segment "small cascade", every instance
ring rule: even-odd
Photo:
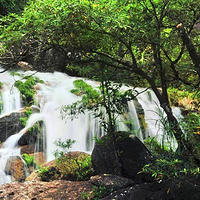
[[[70,92],[70,90],[75,88],[73,82],[78,78],[74,77],[71,77],[65,74],[59,72],[51,73],[37,73],[30,71],[26,72],[22,72],[24,76],[33,75],[44,81],[44,83],[38,83],[35,87],[36,91],[35,98],[35,104],[31,107],[36,107],[41,112],[32,114],[27,122],[27,126],[18,133],[7,139],[0,151],[0,184],[11,181],[11,178],[5,174],[5,168],[8,158],[14,155],[20,156],[20,149],[18,146],[18,141],[21,137],[31,127],[37,122],[43,121],[43,147],[45,147],[44,151],[47,157],[47,161],[54,159],[53,153],[58,148],[55,144],[55,141],[59,139],[64,140],[71,139],[76,141],[71,150],[74,151],[78,151],[91,152],[94,146],[94,138],[95,136],[99,137],[105,134],[102,127],[99,126],[99,118],[94,118],[90,112],[85,112],[85,114],[81,114],[73,120],[67,117],[62,119],[60,111],[61,106],[66,105],[70,105],[80,99],[81,97],[75,95]],[[162,109],[159,105],[158,101],[154,93],[150,89],[142,93],[145,89],[139,88],[135,88],[141,95],[138,95],[137,100],[143,109],[146,124],[145,133],[142,133],[136,109],[133,101],[128,102],[127,112],[123,116],[119,116],[117,120],[118,130],[125,131],[129,131],[138,136],[138,137],[142,142],[145,137],[155,137],[161,141],[163,134],[163,127],[161,121],[165,116]],[[15,80],[21,77],[14,78],[7,72],[3,77],[0,73],[0,80],[3,84],[2,98],[3,104],[3,109],[2,114],[4,114],[21,108],[19,91],[13,86]],[[99,83],[90,80],[85,79],[83,80],[95,88],[99,87]],[[174,109],[177,117],[181,117],[180,109]],[[37,143],[36,148],[39,146]]]
[[[145,134],[146,134],[145,138],[149,137],[153,137],[156,138],[159,143],[164,144],[170,144],[171,148],[175,150],[176,149],[178,145],[175,138],[166,134],[167,133],[166,120],[166,115],[162,107],[159,106],[159,102],[155,94],[152,90],[147,90],[144,88],[136,88],[136,89],[140,94],[137,98],[139,103],[140,103],[144,111],[145,122],[147,126],[146,125]],[[183,118],[180,108],[176,107],[172,107],[172,111],[174,115],[177,119],[179,122]]]
[[[16,110],[18,110],[21,108],[20,93],[17,88],[14,87],[14,85],[15,81],[21,79],[17,76],[15,77],[10,75],[10,72],[3,72],[5,73],[0,73],[0,82],[2,83],[2,87],[0,89],[1,94],[0,97],[0,101],[3,102],[3,103],[0,110],[0,114],[2,115],[7,114]],[[2,71],[1,67],[0,70],[1,71]]]
[[[164,112],[162,108],[159,105],[158,99],[157,98],[153,92],[154,91],[148,90],[147,90],[144,88],[136,88],[136,89],[140,94],[137,98],[138,101],[142,107],[144,111],[144,116],[146,125],[147,125],[145,130],[146,138],[149,137],[156,137],[159,142],[162,138],[163,132],[163,127],[161,121],[161,120],[164,116]]]
[[[2,181],[2,183],[6,183],[11,182],[11,178],[10,176],[5,174],[6,169],[6,165],[8,161],[11,157],[20,157],[23,162],[23,160],[21,156],[20,149],[18,146],[18,142],[19,140],[22,136],[24,134],[28,131],[28,129],[32,127],[38,120],[42,120],[42,115],[37,113],[32,115],[31,116],[28,121],[26,127],[23,129],[18,133],[11,136],[4,142],[2,147],[0,150],[0,185]]]

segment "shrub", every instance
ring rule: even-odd
[[[87,180],[92,176],[94,172],[92,167],[91,156],[85,153],[81,152],[69,152],[70,147],[71,148],[75,141],[70,139],[69,139],[64,142],[60,141],[62,140],[55,141],[55,144],[63,150],[59,150],[57,149],[54,153],[55,157],[56,157],[54,166],[52,167],[41,167],[39,175],[42,181],[47,181],[59,179],[66,180],[74,180],[72,181],[78,180],[80,181]]]
[[[200,168],[193,163],[190,159],[186,161],[187,160],[183,159],[177,157],[171,158],[171,156],[167,157],[166,155],[164,158],[157,158],[155,162],[154,163],[150,163],[144,166],[141,172],[139,173],[146,173],[151,174],[153,178],[157,181],[163,180],[165,179],[169,179],[178,181],[183,180],[187,180],[186,176],[187,177],[192,177],[195,175],[199,176],[200,174]]]
[[[85,180],[89,180],[90,176],[94,173],[93,170],[91,160],[91,156],[86,155],[79,153],[77,154],[69,152],[68,154],[61,157],[56,160],[56,167],[62,174],[64,179],[73,180],[77,180],[81,181]]]
[[[41,180],[44,181],[52,181],[58,179],[60,179],[61,175],[61,174],[55,167],[41,166],[43,167],[39,167],[39,174],[38,174]]]
[[[32,155],[27,154],[23,154],[22,157],[28,167],[31,166],[35,165],[36,164],[34,160],[34,156]]]

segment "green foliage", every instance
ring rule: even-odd
[[[171,104],[177,106],[183,107],[188,110],[193,110],[198,109],[198,106],[200,102],[200,98],[198,98],[198,93],[195,91],[183,90],[179,90],[181,89],[169,87],[168,89],[168,93],[170,100]]]
[[[1,0],[0,3],[0,15],[7,15],[8,13],[15,12],[20,12],[24,9],[23,8],[27,2],[26,0]]]
[[[154,154],[162,154],[166,152],[169,152],[170,150],[169,146],[165,144],[165,145],[160,144],[157,140],[158,139],[151,137],[149,137],[145,139],[144,142],[145,146]]]
[[[35,85],[38,83],[43,83],[43,81],[36,77],[32,77],[33,76],[29,77],[24,77],[25,81],[26,80],[25,82],[21,81],[20,80],[15,82],[15,88],[16,86],[19,90],[21,94],[23,104],[26,106],[29,106],[33,104],[34,100],[34,95],[35,91],[34,86]]]
[[[173,76],[173,72],[177,71],[191,82],[197,80],[196,74],[190,69],[192,64],[186,50],[176,64],[176,69],[170,67],[170,62],[176,60],[180,53],[182,47],[181,43],[181,39],[176,27],[181,21],[188,31],[193,24],[199,13],[199,6],[198,2],[189,1],[155,1],[145,0],[133,2],[129,1],[124,4],[120,1],[94,1],[86,0],[82,1],[76,0],[69,0],[65,1],[61,0],[34,0],[25,9],[22,15],[13,15],[2,20],[5,25],[2,29],[1,33],[1,37],[5,46],[12,46],[7,44],[22,40],[35,38],[42,41],[46,45],[58,45],[74,52],[84,52],[82,55],[84,60],[99,62],[98,58],[105,63],[119,67],[126,64],[127,60],[132,62],[135,58],[139,66],[135,68],[140,68],[150,76],[156,76],[156,86],[162,84],[155,70],[160,70],[154,62],[154,54],[159,48],[163,62],[163,67],[167,69],[165,71],[169,76]],[[191,36],[198,49],[199,45],[197,30],[193,29],[191,32]],[[133,78],[137,79],[138,75]]]
[[[82,181],[85,180],[89,180],[89,179],[93,174],[94,172],[92,166],[91,160],[91,156],[85,155],[81,155],[78,157],[70,155],[70,152],[69,155],[64,157],[61,157],[56,160],[56,166],[62,174],[65,179],[76,180]]]
[[[88,103],[89,103],[89,100],[91,104],[97,99],[98,99],[100,95],[98,91],[92,88],[92,86],[88,84],[84,81],[82,79],[78,79],[73,82],[75,87],[77,88],[71,90],[71,92],[77,95],[78,96],[85,95],[82,97],[82,101]]]
[[[82,95],[79,89],[72,89],[70,92],[78,96]]]
[[[42,166],[40,166],[39,169],[39,176],[41,176],[49,171],[49,167],[45,166],[40,167]]]
[[[35,165],[36,164],[34,160],[34,156],[33,155],[25,154],[27,153],[23,154],[22,153],[22,157],[28,167],[31,166]]]
[[[107,188],[104,186],[93,186],[92,191],[89,193],[82,192],[81,195],[81,199],[84,200],[92,199],[94,200],[98,200],[108,195],[113,192],[113,189],[111,188]]]
[[[154,163],[152,163],[145,165],[140,173],[146,173],[151,174],[153,178],[157,181],[169,179],[178,181],[181,180],[187,180],[187,176],[198,176],[200,175],[200,171],[199,167],[192,162],[192,160],[188,159],[182,159],[176,155],[174,156],[167,154],[170,156],[169,157],[165,155],[164,157],[157,158]]]
[[[173,152],[167,145],[163,146],[159,143],[157,141],[155,138],[147,138],[144,142],[147,147],[151,152],[153,155],[155,159],[153,162],[145,165],[140,173],[144,173],[151,174],[151,175],[156,181],[167,180],[169,179],[174,181],[174,180],[178,182],[183,181],[187,181],[187,179],[192,179],[194,180],[200,176],[200,169],[193,159],[194,153],[192,156],[187,154],[188,153],[181,153]]]
[[[94,139],[95,143],[98,144],[102,145],[105,144],[105,140],[103,140],[96,135],[98,134],[95,134]]]
[[[21,74],[17,72],[13,72],[15,71],[9,73],[11,74],[9,75],[14,76],[20,76],[21,78]]]
[[[59,151],[58,149],[54,152],[54,156],[57,158],[64,156],[65,153],[70,151],[68,150],[73,147],[71,146],[77,141],[69,139],[68,139],[64,142],[63,142],[59,139],[55,141],[56,146],[60,147],[61,149],[62,147],[62,151]]]
[[[20,123],[23,124],[21,125],[25,127],[29,117],[33,112],[32,108],[29,108],[27,107],[24,113],[25,113],[25,117],[20,117]]]
[[[186,123],[183,126],[185,130],[185,132],[186,130],[188,134],[198,134],[199,136],[200,132],[200,115],[196,113],[191,113],[187,114],[183,120]]]
[[[90,177],[94,172],[92,166],[91,160],[91,156],[89,156],[86,154],[82,154],[69,152],[70,147],[71,148],[75,141],[70,139],[69,139],[64,142],[60,140],[56,141],[55,144],[63,150],[59,150],[57,149],[54,153],[54,154],[56,158],[55,163],[55,167],[42,167],[40,170],[40,174],[41,180],[45,180],[46,181],[59,179],[70,180],[80,180],[78,181],[88,180]]]
[[[41,180],[44,181],[52,181],[60,178],[60,174],[58,170],[54,167],[42,166],[43,167],[39,167],[39,174],[38,174]]]
[[[0,114],[3,109],[3,101],[0,100]]]
[[[180,123],[183,129],[186,136],[187,140],[190,144],[191,152],[194,156],[198,158],[200,155],[200,116],[199,114],[190,112],[184,117]]]
[[[110,188],[109,189],[104,186],[93,186],[93,189],[92,194],[93,198],[91,199],[98,200],[106,196],[107,195],[108,195],[114,191],[112,190],[114,189]]]
[[[54,153],[54,155],[57,159],[56,160],[56,167],[61,174],[62,174],[62,178],[76,180],[87,180],[93,173],[92,165],[91,160],[91,156],[85,155],[81,155],[75,156],[77,155],[72,155],[69,151],[69,150],[75,142],[74,140],[68,139],[64,142],[61,142],[61,140],[56,141],[55,143],[57,146],[62,148],[62,152],[57,149]],[[68,152],[68,154],[65,153]]]
[[[177,29],[177,24],[182,23],[198,52],[199,48],[198,29],[194,28],[198,19],[200,8],[198,2],[190,1],[160,1],[162,0],[155,1],[145,0],[132,2],[128,0],[125,4],[121,1],[110,1],[86,0],[82,1],[78,0],[53,0],[35,0],[30,3],[21,15],[14,14],[1,20],[1,33],[2,49],[9,51],[12,46],[19,47],[22,41],[30,41],[35,40],[42,45],[41,49],[47,49],[52,46],[58,47],[67,53],[71,52],[73,56],[69,58],[81,63],[89,63],[91,68],[96,62],[107,66],[117,68],[121,70],[121,74],[126,74],[125,80],[136,84],[145,82],[145,85],[157,87],[161,86],[165,80],[170,81],[170,85],[180,85],[181,80],[197,85],[199,78],[193,63],[188,52],[182,50],[184,43]],[[81,70],[87,71],[88,67],[81,67]],[[75,56],[81,52],[81,56],[77,58],[77,56]],[[160,64],[156,61],[161,60]]]

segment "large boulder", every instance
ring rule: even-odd
[[[110,199],[121,200],[133,199],[138,200],[199,200],[200,198],[200,185],[199,183],[194,181],[193,183],[185,181],[185,183],[181,182],[177,182],[170,180],[172,181],[164,181],[160,183],[156,182],[139,184],[137,185],[116,191],[109,195],[101,199],[104,200],[112,200]]]
[[[3,142],[9,137],[12,135],[17,133],[23,128],[19,121],[20,117],[23,115],[22,112],[16,112],[6,115],[2,116],[0,119],[0,141]]]
[[[25,165],[25,164],[21,158],[22,157],[16,156],[11,156],[7,162],[6,167],[6,174],[11,175],[11,177],[13,177],[15,181],[24,181],[26,178],[27,173],[27,169]]]
[[[14,134],[15,134],[19,132],[24,128],[20,122],[20,118],[25,116],[24,109],[22,109],[16,112],[13,112],[9,114],[5,115],[1,117],[0,118],[0,142],[5,142],[7,138]],[[18,143],[20,145],[27,145],[35,143],[37,139],[37,133],[34,133],[29,131],[21,137]]]
[[[142,142],[135,136],[131,135],[126,132],[118,132],[115,134],[116,140],[114,147],[113,140],[108,136],[103,136],[98,143],[95,144],[92,154],[92,163],[96,174],[113,174],[118,175],[129,178],[134,179],[139,171],[140,171],[145,164],[149,163],[152,159],[152,155]]]
[[[100,174],[102,175],[97,175],[93,176],[90,178],[90,182],[94,185],[98,187],[104,187],[108,190],[118,190],[124,188],[126,188],[133,185],[134,184],[133,180],[126,178],[110,174]]]

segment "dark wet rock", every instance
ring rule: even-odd
[[[100,140],[100,142],[96,143],[92,153],[92,161],[94,169],[96,174],[113,174],[118,175],[129,178],[134,179],[139,171],[141,171],[142,167],[153,159],[151,154],[149,151],[141,141],[136,137],[125,132],[117,132],[116,135],[116,153],[118,154],[118,158],[116,159],[115,153],[112,140],[107,136],[103,136]]]
[[[22,110],[5,115],[0,118],[0,140],[2,143],[6,141],[6,139],[10,137],[11,135],[19,133],[24,127],[21,125],[20,120],[21,117],[25,117],[24,109],[20,109]],[[35,143],[37,139],[37,133],[35,133],[28,131],[27,133],[22,136],[18,142],[19,145],[27,145]]]
[[[114,175],[110,174],[103,174],[99,175],[93,176],[90,178],[91,183],[96,186],[101,187],[105,187],[106,189],[110,189],[117,190],[128,187],[134,184],[134,181],[130,179]]]
[[[137,200],[199,200],[200,198],[200,185],[199,185],[195,187],[195,185],[185,184],[176,183],[172,181],[166,181],[168,182],[157,183],[159,182],[150,183],[146,183],[135,185],[134,186],[119,190],[114,192],[106,197],[102,198],[104,200],[109,200],[113,199],[118,200],[132,200],[130,199]]]
[[[17,112],[13,113],[10,114],[6,115],[5,115],[0,118],[0,141],[3,142],[9,137],[12,135],[17,133],[23,128],[19,121],[20,117],[24,115],[23,114],[22,112]]]

